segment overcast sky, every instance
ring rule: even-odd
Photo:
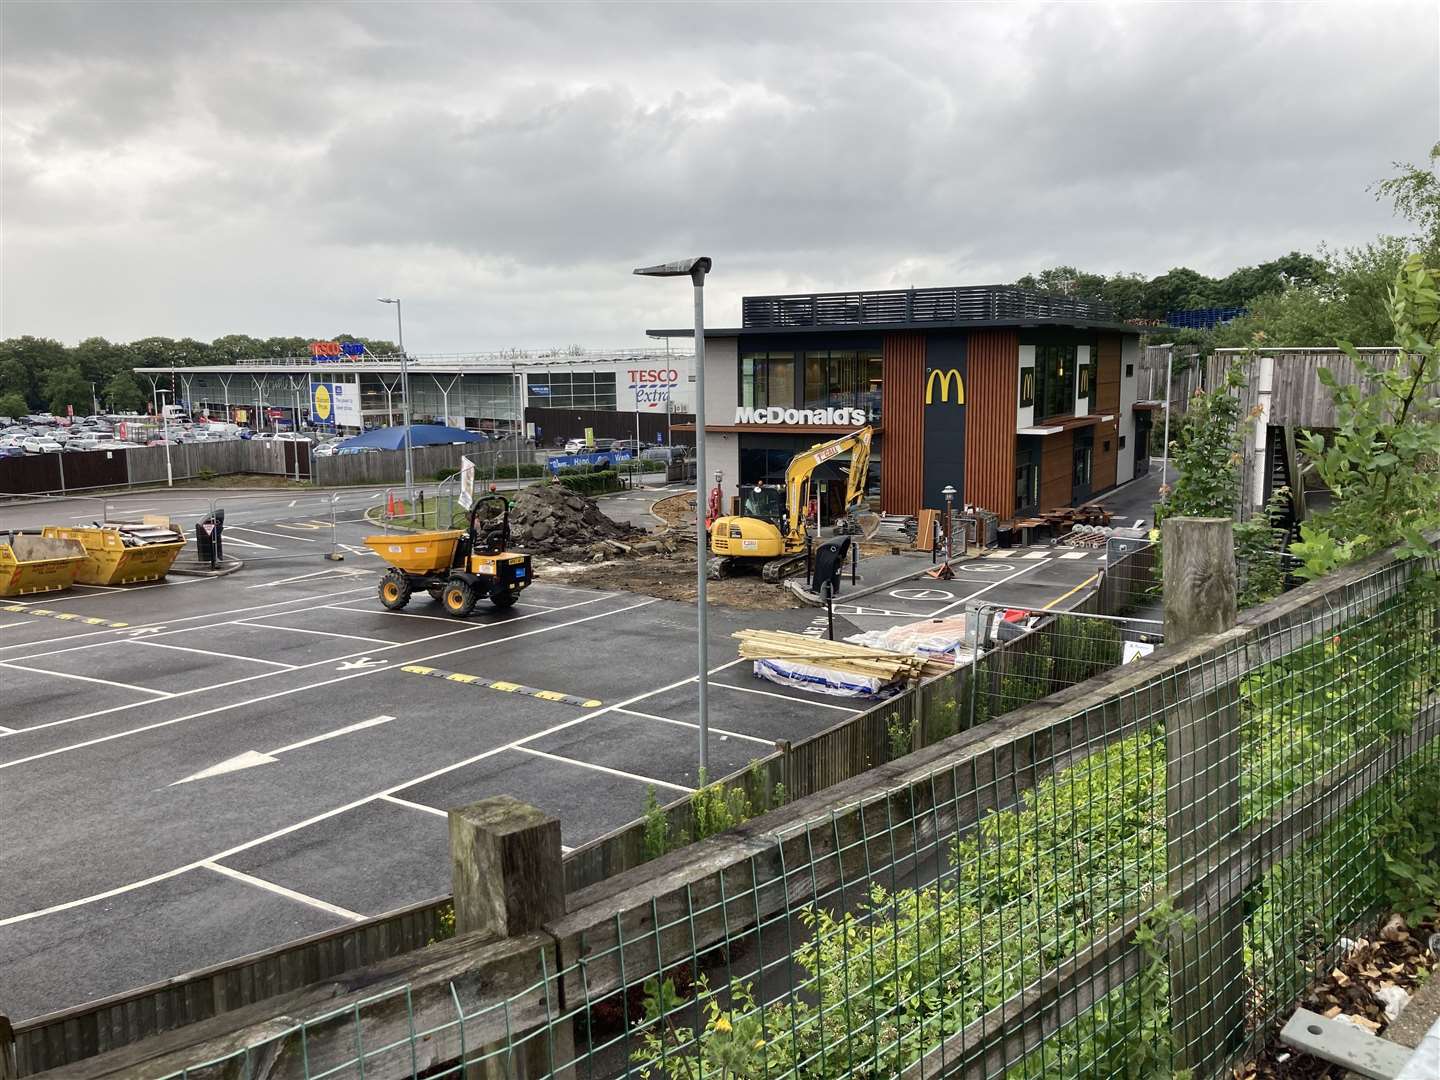
[[[1292,250],[1362,242],[1397,225],[1365,189],[1397,159],[1420,161],[1440,134],[1440,3],[1090,5],[788,4],[64,3],[0,4],[3,57],[3,337],[29,333],[59,338],[357,333],[391,335],[394,313],[373,297],[401,295],[411,352],[644,343],[644,329],[689,322],[689,292],[681,282],[632,279],[631,266],[699,253],[716,261],[707,295],[711,325],[736,325],[743,293],[989,283],[1058,263],[1156,274],[1178,264],[1217,274]]]

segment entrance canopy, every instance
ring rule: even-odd
[[[428,424],[416,424],[410,426],[412,446],[426,446],[489,441],[483,433],[444,425]],[[370,447],[393,450],[403,448],[405,441],[405,429],[402,425],[375,429],[345,440],[338,444],[341,448],[352,447]]]

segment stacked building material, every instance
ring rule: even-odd
[[[884,684],[916,680],[950,670],[952,665],[943,661],[929,660],[914,654],[891,652],[840,641],[831,641],[783,631],[759,630],[740,630],[731,635],[740,641],[740,655],[747,659],[789,661],[877,680]]]

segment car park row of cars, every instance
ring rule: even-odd
[[[0,457],[51,453],[125,449],[170,444],[193,444],[245,439],[260,441],[295,441],[311,444],[317,456],[378,452],[371,448],[340,448],[341,437],[327,434],[286,431],[256,433],[246,425],[173,416],[166,422],[157,417],[98,414],[82,417],[56,417],[46,412],[16,418],[0,416]]]

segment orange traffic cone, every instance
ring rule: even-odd
[[[393,492],[387,490],[387,516],[393,518],[396,514],[396,505]]]

